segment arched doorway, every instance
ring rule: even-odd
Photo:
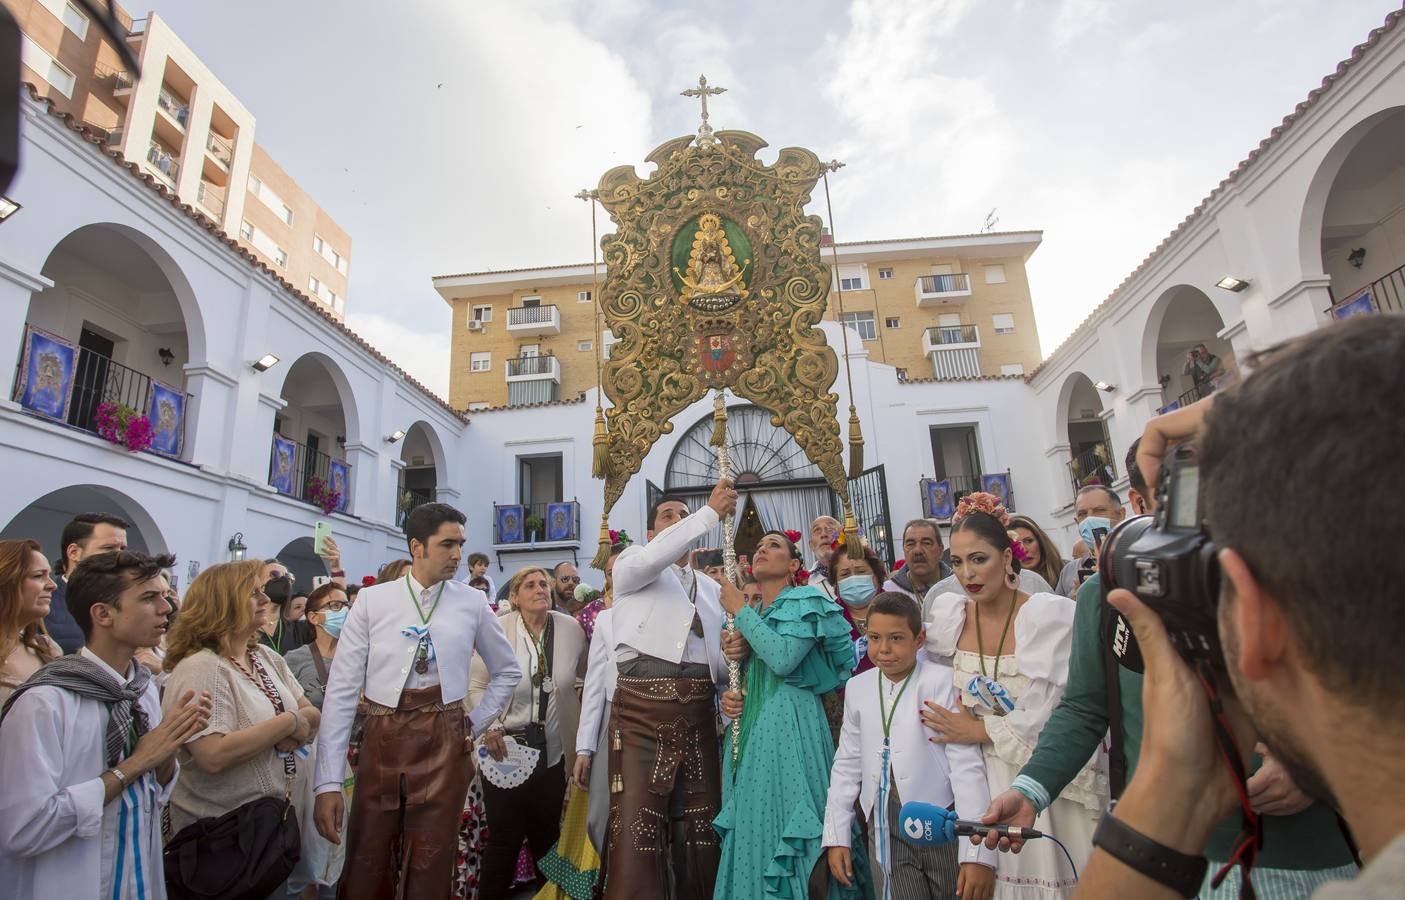
[[[408,430],[402,441],[400,459],[405,464],[401,472],[398,494],[397,525],[403,526],[404,517],[416,506],[436,500],[439,474],[443,456],[443,449],[431,428],[425,422],[416,422]]]
[[[1075,492],[1080,488],[1092,484],[1112,485],[1117,477],[1116,458],[1103,417],[1104,409],[1100,393],[1088,376],[1076,371],[1068,377],[1061,393],[1060,413],[1062,429],[1067,438],[1071,456],[1068,466],[1069,479]]]
[[[743,404],[728,408],[727,436],[734,477],[743,499],[739,504],[735,546],[739,554],[750,555],[762,532],[769,529],[808,531],[809,523],[819,515],[840,516],[839,505],[818,467],[813,464],[788,432],[771,423],[771,414],[755,405]],[[684,495],[692,510],[701,508],[718,476],[717,452],[710,444],[714,420],[709,412],[683,434],[670,455],[665,477],[665,490]],[[721,531],[713,536],[712,546],[718,546]]]
[[[275,416],[273,446],[271,451],[270,482],[280,493],[316,504],[325,491],[333,491],[337,501],[334,511],[344,512],[351,508],[351,465],[346,458],[346,445],[359,441],[354,403],[349,384],[343,372],[331,359],[320,353],[309,353],[298,358],[289,368],[282,389],[282,399],[288,404]]]
[[[168,551],[168,546],[153,518],[142,506],[126,494],[105,485],[86,484],[65,487],[48,493],[28,503],[0,531],[0,539],[32,538],[40,542],[49,560],[57,559],[61,553],[60,538],[63,528],[79,513],[108,512],[127,520],[133,526],[127,530],[127,542],[130,549],[144,553],[163,553]]]
[[[185,364],[205,358],[204,336],[199,310],[188,282],[169,255],[146,236],[123,225],[93,224],[76,229],[54,246],[41,271],[54,285],[32,296],[25,323],[61,346],[70,344],[73,357],[71,391],[66,409],[48,409],[45,414],[83,430],[98,434],[105,407],[119,413],[123,407],[150,420],[155,428],[151,451],[178,458],[187,458],[187,436],[192,430],[186,416],[195,409],[186,392]]]
[[[1148,320],[1143,342],[1144,376],[1156,378],[1162,389],[1162,410],[1167,411],[1196,402],[1237,377],[1238,366],[1232,345],[1218,336],[1225,326],[1220,311],[1204,292],[1190,285],[1178,285],[1166,291],[1158,300]]]
[[[296,590],[300,593],[310,593],[313,589],[313,578],[329,577],[330,573],[321,558],[315,554],[313,538],[305,536],[293,540],[286,544],[274,557],[286,566],[294,578]]]
[[[1377,114],[1350,131],[1328,155],[1313,185],[1316,190],[1330,184],[1320,201],[1311,190],[1304,211],[1305,220],[1320,211],[1321,221],[1315,237],[1323,272],[1328,275],[1336,315],[1370,312],[1405,312],[1405,107],[1396,107]]]

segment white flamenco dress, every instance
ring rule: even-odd
[[[927,653],[955,669],[955,683],[964,704],[982,718],[991,741],[981,745],[991,797],[1006,791],[1032,754],[1042,729],[1062,697],[1067,683],[1075,604],[1070,599],[1050,593],[1034,593],[1017,612],[1014,623],[1015,653],[999,657],[998,680],[1015,704],[1006,715],[996,715],[968,689],[973,679],[982,676],[981,655],[956,648],[966,620],[968,601],[964,594],[944,593],[933,601],[927,626]],[[1066,788],[1036,820],[1034,828],[1059,838],[1081,872],[1092,851],[1092,834],[1108,800],[1105,753],[1100,749]],[[1077,881],[1068,860],[1053,841],[1037,840],[1026,843],[1020,854],[1000,854],[995,891],[996,900],[1039,900],[1068,897]],[[995,676],[995,657],[986,656],[986,675]]]

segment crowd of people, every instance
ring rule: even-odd
[[[1128,509],[1111,485],[1083,487],[1072,508],[1080,539],[1067,555],[1033,517],[1010,514],[992,494],[963,496],[950,526],[923,518],[906,523],[895,567],[829,517],[761,535],[734,582],[699,543],[736,509],[737,489],[724,478],[699,510],[666,493],[648,509],[644,542],[616,532],[597,590],[572,562],[522,568],[496,584],[486,554],[466,555],[463,513],[438,502],[416,507],[405,520],[407,552],[361,583],[348,583],[334,538],[319,548],[331,580],[306,587],[277,559],[211,565],[177,595],[170,558],[127,549],[128,522],[106,513],[81,514],[65,527],[52,566],[35,539],[0,542],[0,882],[15,897],[502,898],[524,890],[545,898],[831,898],[1286,897],[1405,897],[1405,821],[1378,810],[1326,747],[1396,748],[1395,758],[1376,757],[1379,796],[1399,795],[1399,689],[1350,665],[1355,641],[1381,666],[1403,619],[1388,603],[1400,565],[1389,554],[1341,572],[1344,627],[1322,628],[1295,594],[1326,583],[1279,553],[1266,558],[1224,476],[1208,521],[1225,524],[1221,631],[1238,704],[1222,698],[1246,747],[1242,782],[1225,780],[1200,682],[1171,647],[1156,615],[1125,590],[1108,593],[1095,562]],[[1234,389],[1155,421],[1126,455],[1130,513],[1155,513],[1157,463],[1169,441],[1205,436],[1207,454],[1258,478],[1238,441],[1269,456],[1284,427],[1324,428],[1335,407],[1319,398],[1332,366],[1376,365],[1381,389],[1397,380],[1405,322],[1377,332],[1352,323],[1290,345]],[[904,804],[986,827],[973,841],[931,839]],[[1126,615],[1147,659],[1145,675],[1121,664],[1111,649],[1116,610]],[[1400,417],[1358,389],[1356,429],[1399,437]],[[1290,725],[1293,691],[1301,701],[1339,699],[1339,710]],[[1316,493],[1331,510],[1333,477],[1323,470]],[[1361,865],[1353,832],[1372,868],[1349,892]],[[1345,736],[1375,720],[1383,734]],[[1180,829],[1157,819],[1163,803]]]

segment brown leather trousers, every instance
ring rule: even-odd
[[[465,744],[467,721],[461,703],[442,704],[439,686],[404,690],[396,710],[373,703],[365,724],[348,829],[346,858],[338,895],[341,900],[381,900],[398,897],[407,900],[443,900],[451,895],[457,853],[459,824],[467,791],[474,773],[473,756]]]
[[[712,897],[720,856],[720,843],[712,823],[719,811],[721,794],[719,743],[716,730],[714,686],[709,679],[681,678],[633,678],[619,677],[610,722],[610,812],[606,900],[648,897],[705,900]]]

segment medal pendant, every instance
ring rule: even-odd
[[[542,687],[543,683],[543,675],[540,671],[532,673],[531,680],[534,687]]]
[[[415,666],[414,666],[416,673],[423,675],[428,672],[428,660],[422,656],[416,659]]]
[[[555,689],[554,681],[549,675],[543,679],[541,686],[544,693],[549,694],[553,693]]]

